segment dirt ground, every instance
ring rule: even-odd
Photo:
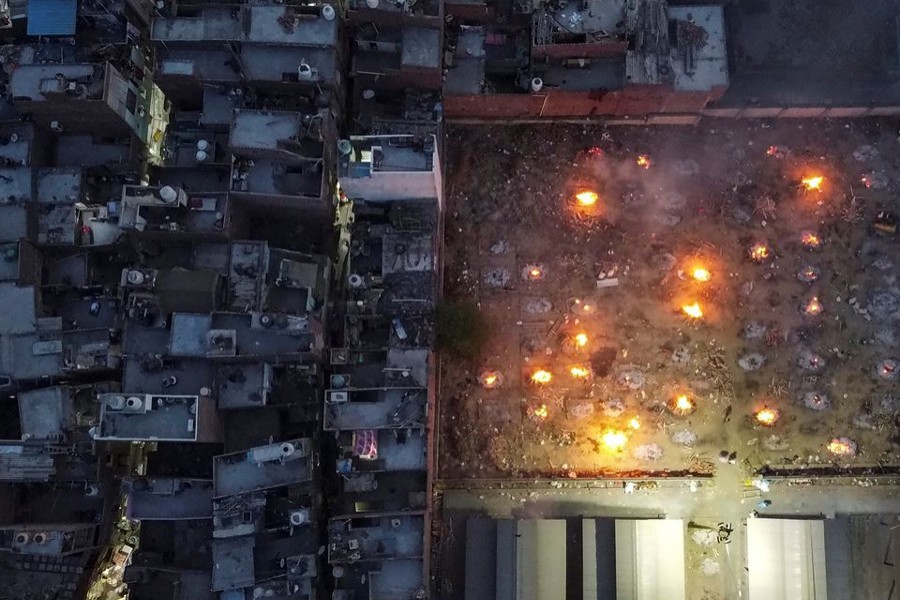
[[[900,308],[900,237],[874,226],[882,210],[900,214],[895,195],[900,164],[899,124],[891,121],[708,121],[697,127],[584,127],[578,126],[452,127],[448,139],[448,200],[445,249],[445,297],[476,301],[490,324],[490,340],[480,357],[442,357],[440,392],[440,476],[444,478],[557,476],[584,477],[660,472],[712,473],[722,451],[735,452],[746,473],[764,466],[900,464],[897,420],[900,400]],[[761,426],[753,416],[768,407],[780,416],[772,426]],[[578,204],[577,192],[594,191],[599,200],[589,207]],[[684,394],[695,409],[678,415],[672,403]],[[820,191],[805,188],[803,178],[824,176]],[[691,320],[681,308],[698,303],[703,318]],[[549,372],[550,382],[538,385],[530,379],[537,369]],[[768,255],[754,262],[750,249],[765,244]],[[691,275],[700,266],[709,272],[709,281],[696,281]],[[819,247],[804,246],[804,233],[818,237]],[[852,453],[840,456],[828,450],[834,438],[846,438],[832,448]],[[640,154],[649,158],[649,169],[637,163]],[[607,440],[624,444],[615,450],[603,442]]]

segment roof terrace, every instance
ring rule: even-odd
[[[427,405],[427,389],[415,387],[406,388],[338,390],[327,390],[325,400],[325,417],[324,426],[326,430],[347,430],[413,428],[424,427],[426,419]]]
[[[127,504],[127,518],[139,520],[162,520],[207,519],[212,517],[213,484],[211,480],[171,478],[136,478],[127,482],[128,495]]]
[[[312,451],[313,443],[308,437],[252,448],[246,451],[215,457],[213,465],[215,498],[247,493],[310,481],[313,477],[313,471],[316,460]]]
[[[111,441],[122,440],[146,440],[192,442],[198,439],[197,428],[199,396],[184,396],[137,394],[128,395],[116,394],[99,394],[98,399],[101,403],[101,413],[96,439]]]
[[[329,539],[328,552],[328,563],[337,564],[347,562],[391,560],[396,559],[421,558],[423,551],[424,521],[423,513],[406,513],[381,514],[373,517],[337,517],[330,520],[328,530]]]

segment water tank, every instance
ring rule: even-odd
[[[374,98],[375,96],[375,91],[371,89],[364,89],[362,93],[362,98],[365,100],[370,100]]]
[[[198,162],[205,162],[209,157],[208,153],[206,151],[202,150],[198,150],[195,155],[195,160]]]
[[[160,189],[159,194],[162,201],[167,204],[174,204],[183,200],[186,201],[187,196],[184,190],[170,186],[165,186]]]
[[[14,540],[17,545],[22,545],[26,544],[31,540],[30,535],[26,532],[17,532],[15,536]]]
[[[290,522],[292,526],[299,526],[310,522],[309,515],[309,511],[306,509],[291,511],[290,516]]]
[[[531,91],[536,93],[542,90],[544,84],[543,80],[539,77],[534,77],[530,83],[530,87]]]
[[[37,532],[39,533],[35,533],[32,539],[35,544],[42,545],[46,543],[49,537],[46,533],[42,532]]]
[[[106,401],[107,408],[114,410],[121,410],[125,407],[126,401],[125,396],[110,396]]]
[[[301,80],[309,80],[313,78],[314,74],[312,67],[303,59],[298,67],[298,78]]]
[[[196,146],[197,150],[203,151],[207,151],[209,149],[210,145],[208,141],[202,139],[198,141]]]
[[[323,18],[327,21],[333,21],[336,17],[336,12],[333,6],[327,4],[322,7],[321,12]]]
[[[343,156],[350,156],[353,151],[353,147],[350,141],[346,139],[342,139],[338,141],[338,149],[339,153]]]
[[[199,391],[199,395],[203,397],[207,397],[211,395],[211,389],[208,387],[201,387]]]
[[[134,411],[140,410],[143,406],[143,399],[137,396],[132,396],[127,398],[126,403],[126,407],[130,410],[136,410]]]
[[[138,270],[129,270],[126,277],[128,283],[132,285],[140,285],[144,283],[146,278],[142,272]]]
[[[365,0],[366,6],[371,9],[376,9],[379,5],[379,0]]]
[[[296,450],[295,445],[289,442],[281,443],[280,449],[280,453],[282,457],[288,457],[292,455]]]
[[[348,279],[348,284],[349,282],[350,287],[356,289],[364,287],[364,280],[362,276],[358,274],[351,274]]]

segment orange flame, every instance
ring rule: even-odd
[[[617,452],[623,450],[628,441],[628,437],[626,433],[618,430],[608,430],[603,433],[601,438],[604,445],[608,450]]]
[[[687,414],[693,411],[695,407],[694,402],[685,394],[681,394],[674,399],[671,406],[672,411],[678,414]]]
[[[634,430],[636,430],[640,429],[641,425],[641,423],[638,417],[634,417],[628,421],[628,427]]]
[[[820,314],[823,310],[823,306],[817,297],[812,297],[807,303],[804,307],[803,311],[805,314],[814,316]]]
[[[498,373],[493,371],[483,374],[481,381],[483,386],[490,389],[498,386],[500,382],[500,377]]]
[[[595,205],[599,201],[599,196],[596,192],[589,190],[583,190],[575,193],[575,199],[577,204],[583,207],[590,207]]]
[[[824,182],[824,177],[817,175],[815,176],[810,176],[802,179],[801,182],[806,189],[810,191],[820,191],[821,187]]]
[[[827,448],[831,453],[840,456],[846,456],[855,454],[856,450],[853,445],[836,437],[828,443]]]
[[[570,368],[570,373],[574,378],[578,378],[582,379],[587,378],[590,374],[590,370],[584,366],[575,365]]]
[[[699,282],[706,282],[710,281],[711,277],[711,273],[705,268],[701,267],[693,268],[691,275],[693,279]]]
[[[769,257],[770,253],[769,248],[764,244],[757,244],[750,248],[749,254],[751,259],[756,262],[761,262],[765,260]]]
[[[802,235],[801,240],[804,246],[811,248],[817,248],[821,245],[821,241],[818,235],[812,232],[804,232]]]
[[[544,275],[541,269],[537,267],[531,267],[528,272],[529,278],[534,279],[539,279]]]
[[[546,419],[549,415],[549,411],[546,405],[542,404],[534,408],[532,412],[533,416],[541,420]]]
[[[531,381],[537,384],[545,384],[549,383],[552,379],[552,375],[550,372],[543,369],[537,369],[531,376]]]
[[[580,348],[584,348],[588,343],[589,339],[586,333],[581,332],[574,336],[574,340],[576,347]]]
[[[638,156],[636,160],[636,164],[640,167],[645,169],[649,169],[652,164],[652,162],[649,156],[643,154]]]
[[[694,302],[693,304],[687,305],[682,306],[682,311],[689,317],[693,319],[699,319],[703,317],[703,312],[698,302]]]
[[[758,423],[765,426],[771,426],[776,423],[780,415],[778,410],[771,408],[764,408],[756,412],[755,418]]]

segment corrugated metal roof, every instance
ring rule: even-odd
[[[76,24],[77,0],[30,0],[28,6],[27,34],[41,36],[68,36],[75,34]]]

